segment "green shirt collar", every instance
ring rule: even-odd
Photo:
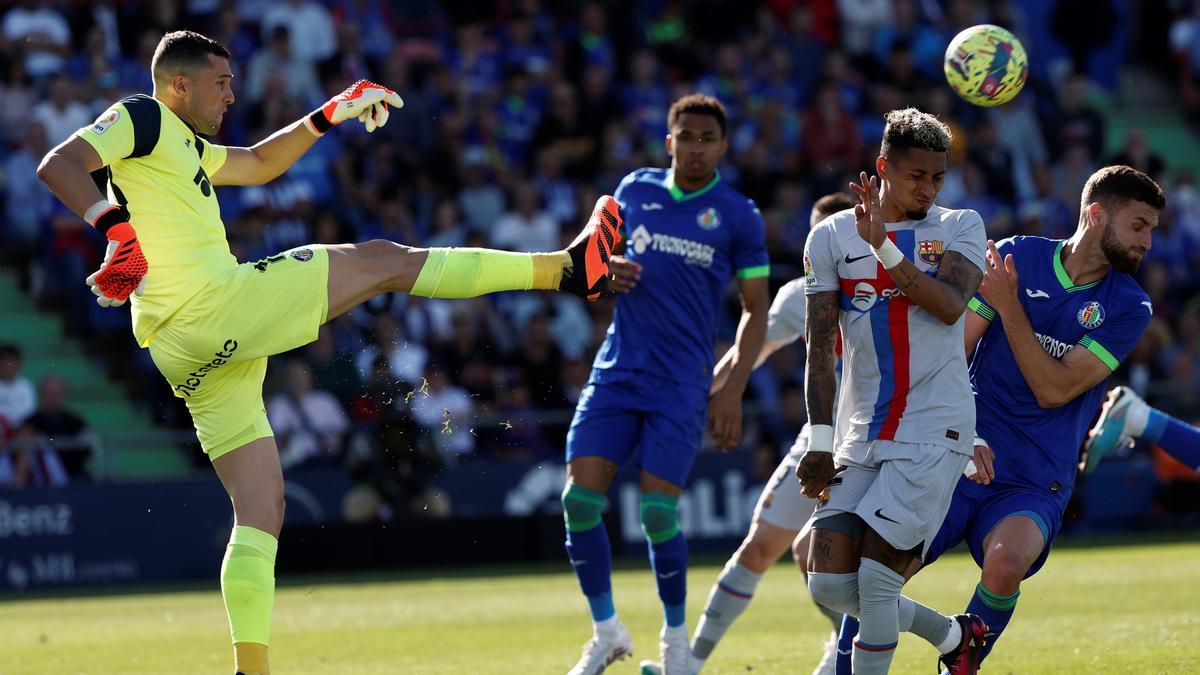
[[[667,175],[667,182],[666,186],[668,191],[675,201],[680,202],[696,198],[708,192],[716,186],[721,181],[721,175],[718,169],[713,178],[707,185],[694,192],[686,193],[675,183],[673,170],[670,170]]]
[[[1066,271],[1062,264],[1061,255],[1065,244],[1065,240],[1059,242],[1053,254],[1053,266],[1056,277],[1066,292],[1073,292],[1090,288],[1098,284],[1103,279],[1082,285],[1074,285],[1072,279]]]

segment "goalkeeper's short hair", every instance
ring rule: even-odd
[[[155,81],[163,80],[196,68],[203,68],[209,66],[208,55],[229,59],[231,55],[227,48],[215,40],[194,31],[181,30],[165,33],[157,46],[151,62],[151,70]]]

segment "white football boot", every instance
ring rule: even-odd
[[[608,665],[632,655],[633,646],[631,636],[622,623],[618,622],[616,630],[611,632],[597,633],[583,646],[581,658],[572,669],[568,671],[568,675],[596,675],[604,672]]]

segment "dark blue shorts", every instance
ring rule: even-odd
[[[1047,559],[1053,542],[1061,526],[1063,509],[1058,498],[1048,493],[1025,487],[993,483],[984,487],[963,476],[957,484],[948,513],[925,558],[925,565],[931,564],[943,553],[965,540],[976,563],[982,568],[984,540],[996,525],[1008,516],[1027,516],[1037,524],[1042,533],[1045,543],[1042,553],[1026,573],[1025,578],[1031,577],[1042,567]]]
[[[686,385],[643,373],[605,373],[601,382],[591,381],[582,391],[567,438],[565,459],[569,462],[577,457],[601,456],[620,466],[632,458],[642,470],[678,486],[684,486],[699,449],[705,428],[707,412],[707,390],[702,387]]]

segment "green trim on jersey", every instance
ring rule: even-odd
[[[1079,345],[1085,348],[1096,356],[1112,370],[1115,371],[1118,367],[1120,363],[1105,347],[1088,335],[1084,335],[1079,341]]]
[[[993,321],[996,316],[995,310],[974,296],[968,300],[967,307],[976,314],[989,321]]]
[[[741,269],[737,271],[737,277],[741,279],[752,279],[768,277],[770,273],[770,264],[755,266]]]
[[[712,180],[705,186],[696,191],[689,193],[684,193],[682,189],[677,185],[674,179],[674,171],[668,171],[666,188],[675,201],[680,202],[690,200],[701,196],[705,194],[715,187],[721,180],[720,172],[716,171]]]
[[[1072,280],[1063,267],[1061,260],[1061,252],[1065,245],[1065,241],[1060,241],[1053,254],[1053,266],[1056,277],[1064,289],[1069,292],[1073,292],[1090,288],[1098,284],[1103,279],[1082,285],[1074,285]]]

